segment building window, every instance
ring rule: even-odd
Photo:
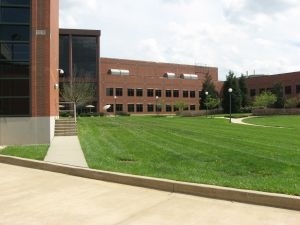
[[[191,111],[195,111],[196,110],[196,106],[194,105],[190,105],[190,109]]]
[[[195,98],[195,91],[190,91],[190,96],[191,98]]]
[[[123,104],[116,104],[116,112],[122,112],[123,110]]]
[[[154,95],[154,90],[152,89],[147,89],[147,97],[153,97]]]
[[[259,91],[260,94],[264,92],[265,92],[265,88],[260,88]]]
[[[286,95],[290,95],[291,93],[291,86],[285,86],[285,93]]]
[[[153,112],[154,111],[154,107],[153,104],[148,104],[147,107],[147,111],[149,112]]]
[[[188,96],[189,92],[187,90],[183,90],[183,98],[188,98]]]
[[[174,105],[173,106],[173,111],[175,112],[179,111],[179,110],[178,106]]]
[[[179,96],[179,90],[173,90],[173,97],[178,98]]]
[[[116,88],[116,96],[123,96],[123,89],[121,88]]]
[[[137,89],[136,90],[136,96],[141,97],[143,96],[143,89],[139,88]]]
[[[161,97],[162,93],[161,95],[161,90],[157,89],[156,91],[155,89],[155,96]]]
[[[136,104],[136,112],[143,112],[143,104]]]
[[[112,88],[106,88],[106,96],[114,96],[114,89]]]
[[[127,95],[130,96],[134,96],[134,89],[132,88],[128,88],[127,91]]]
[[[256,96],[256,89],[251,89],[250,91],[250,95],[251,97]]]
[[[165,96],[168,97],[172,97],[172,91],[170,90],[166,90],[165,92]]]
[[[296,85],[296,92],[297,94],[300,93],[300,85]]]
[[[201,95],[202,91],[198,91],[198,98],[201,98]]]
[[[134,112],[134,104],[128,104],[127,109],[128,107],[128,112]]]
[[[166,112],[172,112],[172,108],[171,105],[166,105]]]

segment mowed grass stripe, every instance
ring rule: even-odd
[[[290,146],[287,140],[291,140],[293,146],[299,146],[300,142],[296,140],[297,134],[291,131],[285,131],[285,135],[281,135],[280,129],[272,128],[262,128],[232,124],[229,124],[227,120],[202,118],[184,118],[176,117],[172,118],[160,117],[119,117],[115,118],[79,118],[79,134],[81,143],[89,165],[93,168],[157,177],[193,182],[213,184],[235,187],[300,195],[300,154],[298,149],[294,150]]]

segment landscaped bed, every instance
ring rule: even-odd
[[[185,118],[179,117],[164,117],[146,116],[142,117],[106,117],[78,118],[79,136],[84,153],[90,168],[112,171],[191,182],[211,184],[231,187],[283,193],[296,195],[300,195],[300,140],[299,135],[300,129],[299,125],[300,116],[280,117],[276,118],[276,126],[282,126],[287,128],[256,127],[229,123],[228,120],[217,118],[213,119],[202,117]],[[263,125],[271,125],[264,122]]]

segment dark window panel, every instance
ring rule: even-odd
[[[291,88],[291,86],[285,86],[285,93],[286,95],[290,95],[292,91]]]
[[[155,96],[160,97],[161,97],[161,90],[155,90]]]
[[[29,80],[27,79],[0,79],[0,97],[6,96],[4,97],[11,96],[29,96]]]
[[[149,112],[153,112],[154,110],[154,105],[152,104],[148,104],[147,107],[147,111]]]
[[[64,77],[68,77],[70,75],[69,72],[70,71],[69,68],[69,36],[64,35],[60,35],[59,38],[59,68],[64,70],[64,74],[63,75]]]
[[[179,96],[179,90],[173,90],[173,97],[178,98]]]
[[[154,90],[152,89],[147,89],[147,97],[153,97],[154,95]]]
[[[112,88],[106,88],[106,96],[114,96],[114,89]]]
[[[114,104],[110,103],[112,104],[106,104],[111,106],[107,109],[107,112],[114,112]]]
[[[6,62],[0,61],[0,78],[9,77],[22,77],[24,78],[29,77],[29,62]]]
[[[128,112],[134,112],[134,104],[128,104]]]
[[[170,105],[166,105],[166,112],[172,112],[172,106]]]
[[[0,61],[29,61],[30,56],[29,53],[29,44],[13,43],[0,43]]]
[[[183,96],[184,98],[188,98],[189,92],[187,90],[183,90]]]
[[[16,7],[18,8],[10,7],[1,7],[0,10],[0,22],[5,23],[29,23],[30,21],[30,9],[28,8],[22,8]]]
[[[300,84],[298,85],[296,85],[296,92],[297,94],[300,93]]]
[[[96,77],[97,73],[97,41],[96,37],[89,37],[73,36],[72,38],[73,70],[73,75],[75,76],[92,77]]]
[[[116,112],[122,112],[123,110],[123,104],[116,104]]]
[[[30,107],[29,98],[1,98],[0,96],[0,115],[3,116],[25,116],[30,114]]]
[[[143,104],[136,104],[136,112],[143,112]]]
[[[195,91],[190,91],[190,98],[195,98],[196,97],[195,94],[196,96]]]
[[[29,6],[30,5],[30,1],[32,0],[0,0],[1,5],[2,4],[17,5],[27,5]]]
[[[256,89],[251,89],[250,92],[250,96],[252,97],[256,95]]]
[[[136,96],[141,97],[143,96],[143,89],[139,88],[137,89],[136,90]]]
[[[194,105],[190,105],[190,109],[191,111],[195,111],[196,110],[196,106]]]
[[[134,96],[134,89],[132,88],[128,88],[127,91],[127,95],[130,96]]]
[[[116,96],[123,96],[123,88],[116,88]]]
[[[166,90],[165,92],[165,96],[168,97],[172,97],[172,91],[170,90]]]
[[[30,32],[29,31],[29,26],[25,25],[7,25],[1,24],[0,27],[0,40],[3,41],[29,41]]]

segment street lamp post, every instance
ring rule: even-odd
[[[116,102],[117,96],[114,96],[114,114],[116,118],[116,109],[117,111]]]
[[[230,88],[228,90],[229,94],[229,98],[230,102],[229,103],[230,107],[229,111],[230,109],[230,118],[229,122],[231,123],[232,114],[231,116],[232,105],[230,104],[232,104],[231,101],[231,94],[233,90],[234,89]]]
[[[205,92],[206,98],[205,98],[206,112],[206,118],[208,115],[208,107],[207,103],[208,91]]]
[[[156,103],[155,108],[157,116],[158,114],[158,98],[160,97],[156,96],[155,99],[156,99]]]

